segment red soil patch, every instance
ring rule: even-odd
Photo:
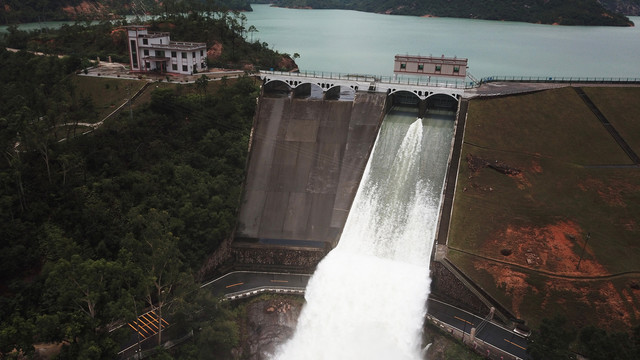
[[[532,172],[537,173],[539,174],[543,172],[543,170],[539,162],[540,161],[534,160],[532,162],[531,168]]]
[[[640,192],[640,187],[639,185],[613,179],[606,183],[601,180],[592,178],[588,178],[583,182],[578,185],[581,190],[585,192],[590,192],[595,191],[602,200],[610,206],[615,207],[626,207],[627,205],[624,200],[625,198],[624,194]]]
[[[489,263],[481,261],[474,262],[474,267],[478,270],[483,269],[489,272],[494,278],[497,287],[503,290],[503,291],[512,298],[511,309],[517,317],[521,317],[520,308],[523,301],[526,290],[529,287],[526,281],[527,275],[523,273],[501,265],[493,263]]]
[[[487,261],[480,258],[473,261],[474,269],[488,272],[493,279],[496,288],[505,293],[510,299],[511,304],[506,304],[516,316],[521,317],[525,296],[532,293],[543,300],[540,305],[541,310],[558,311],[558,307],[568,312],[579,311],[589,311],[589,318],[585,318],[584,324],[595,323],[602,327],[611,329],[621,325],[632,327],[640,317],[640,280],[630,280],[629,285],[617,290],[612,281],[593,279],[580,279],[589,276],[600,276],[609,274],[603,266],[595,260],[591,248],[587,245],[585,252],[586,259],[582,259],[579,270],[575,269],[584,245],[582,229],[572,221],[562,221],[539,228],[509,226],[484,244],[479,253],[497,261]],[[575,279],[560,278],[542,273],[533,282],[527,273],[509,264],[517,265],[534,270],[564,276],[575,276]]]
[[[503,232],[498,234],[484,244],[481,253],[486,254],[493,258],[537,270],[542,270],[562,275],[585,276],[604,275],[608,274],[607,270],[593,258],[593,253],[588,244],[584,253],[590,258],[581,260],[579,271],[576,268],[584,242],[581,230],[577,224],[569,221],[551,224],[541,228],[523,227],[517,228],[509,225]],[[505,257],[499,253],[503,249],[511,250],[511,255]]]
[[[105,6],[99,3],[92,3],[84,1],[79,4],[75,6],[70,5],[62,8],[62,10],[71,16],[74,16],[90,14],[100,13],[106,10]]]
[[[566,300],[566,306],[575,306],[577,302],[585,304],[589,307],[589,311],[590,320],[596,319],[599,326],[610,329],[614,328],[622,323],[630,328],[640,311],[634,303],[632,295],[623,290],[623,296],[616,289],[612,283],[608,281],[591,281],[561,280],[556,279],[547,281],[544,291],[545,297],[542,306],[544,309],[554,298],[557,303],[564,303]],[[558,293],[564,294],[564,296],[558,300]]]
[[[221,42],[214,41],[213,45],[207,50],[207,57],[210,59],[214,60],[218,58],[222,55],[223,46]]]

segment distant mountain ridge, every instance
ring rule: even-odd
[[[161,14],[167,12],[187,12],[192,10],[215,9],[226,9],[240,11],[251,11],[251,3],[271,3],[276,6],[294,8],[335,9],[347,9],[378,13],[419,16],[432,16],[514,21],[549,24],[574,25],[633,26],[633,23],[625,16],[640,16],[640,0],[435,0],[4,0],[0,7],[0,24],[11,24],[29,22],[67,20],[108,19],[126,15]]]
[[[187,12],[195,10],[200,11],[211,9],[225,9],[241,11],[251,11],[250,0],[245,0],[5,0],[0,3],[0,24],[10,24],[30,22],[69,20],[102,19],[116,18],[125,15],[140,15]]]
[[[484,1],[470,0],[272,0],[273,5],[283,7],[323,9],[348,9],[369,12],[402,15],[448,17],[528,22],[533,23],[567,25],[630,26],[634,25],[626,16],[614,9],[626,9],[630,11],[638,11],[640,7],[640,0],[601,0],[602,4],[597,0],[488,0]]]
[[[609,10],[618,12],[623,14],[627,16],[640,16],[640,0],[598,0],[605,8]]]

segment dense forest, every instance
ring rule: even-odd
[[[462,0],[411,1],[405,0],[273,0],[274,5],[285,7],[308,7],[316,9],[349,9],[370,12],[400,15],[429,16],[467,18],[493,20],[517,21],[547,24],[576,25],[629,26],[633,24],[627,17],[617,12],[605,9],[597,0],[500,0],[484,1]]]
[[[167,14],[172,13],[184,13],[192,11],[205,11],[213,9],[221,9],[239,11],[251,11],[250,1],[246,0],[168,0],[160,2],[153,0],[106,0],[102,1],[90,0],[5,0],[0,7],[0,24],[13,24],[29,22],[57,21],[62,20],[86,20],[113,19],[128,15],[138,16]]]
[[[168,335],[183,334],[190,329],[198,329],[192,342],[182,349],[184,359],[225,358],[238,340],[238,330],[232,314],[211,295],[199,291],[197,273],[204,261],[232,231],[239,199],[258,87],[253,78],[186,85],[152,91],[150,103],[110,120],[92,133],[80,136],[76,129],[78,123],[98,121],[92,99],[75,88],[72,80],[96,51],[108,51],[116,56],[123,51],[111,24],[107,23],[94,26],[80,24],[64,27],[58,32],[22,32],[14,29],[4,37],[0,51],[0,137],[3,148],[0,164],[0,359],[34,354],[33,344],[41,342],[64,343],[60,359],[113,359],[130,330],[124,325],[153,304],[174,319]],[[204,23],[228,46],[226,58],[245,61],[247,57],[282,58],[263,44],[249,44],[238,31],[227,25],[192,16],[172,18],[176,34],[185,34]],[[48,49],[48,53],[69,52],[71,56],[38,56],[22,51],[15,53],[4,50],[5,45]],[[214,25],[225,28],[220,36]],[[197,348],[208,349],[206,354],[199,354]]]
[[[628,16],[640,16],[640,0],[601,0],[599,1],[606,9],[618,12]]]
[[[153,0],[65,0],[61,1],[47,0],[6,0],[0,8],[0,24],[16,24],[20,23],[65,20],[85,20],[116,19],[126,15],[140,16],[209,11],[213,9],[224,9],[236,11],[252,11],[250,3],[273,3],[277,6],[288,7],[307,7],[319,9],[350,9],[370,12],[420,16],[429,15],[433,16],[515,21],[549,24],[580,25],[630,26],[630,20],[623,15],[640,15],[640,0],[494,0],[487,2],[464,0],[411,1],[405,0],[220,0],[169,0],[160,2]]]

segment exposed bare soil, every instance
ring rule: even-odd
[[[505,230],[497,234],[484,244],[481,253],[496,253],[492,258],[505,263],[476,259],[473,264],[475,269],[487,271],[493,278],[496,287],[502,289],[511,299],[511,308],[515,315],[521,316],[522,305],[528,292],[532,292],[542,299],[540,306],[543,312],[550,305],[559,305],[563,308],[568,307],[575,307],[581,304],[591,309],[590,317],[597,317],[600,324],[605,327],[611,327],[621,323],[631,327],[640,316],[640,308],[637,304],[640,299],[640,287],[631,283],[621,291],[617,290],[611,281],[588,278],[609,275],[605,267],[593,259],[593,254],[588,244],[585,248],[585,257],[581,260],[579,269],[576,268],[585,240],[582,236],[583,231],[574,222],[564,221],[538,228],[506,226]],[[518,265],[533,270],[545,271],[543,275],[547,280],[541,283],[530,278],[530,274],[508,264]],[[549,273],[567,277],[549,276]],[[499,252],[507,248],[510,252]]]

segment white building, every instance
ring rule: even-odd
[[[170,40],[170,36],[168,32],[158,32],[148,31],[148,26],[144,25],[134,25],[126,27],[128,31],[130,60],[131,70],[141,72],[147,72],[151,71],[163,73],[191,74],[207,69],[206,58],[206,44],[193,42],[178,42]]]
[[[441,57],[405,55],[396,55],[394,65],[394,75],[416,75],[440,77],[448,77],[465,78],[467,69],[468,59],[455,57],[451,58],[443,55]]]

